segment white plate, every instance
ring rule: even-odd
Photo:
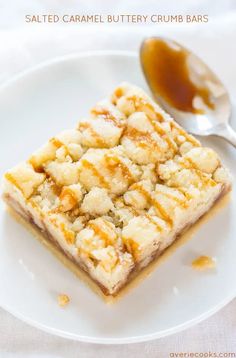
[[[14,315],[34,326],[58,335],[87,342],[106,343],[117,343],[138,342],[165,336],[181,330],[202,320],[228,303],[236,295],[236,282],[234,276],[236,269],[235,253],[236,249],[236,206],[236,194],[234,189],[232,194],[233,200],[206,223],[202,225],[192,239],[180,247],[145,280],[114,305],[107,305],[84,284],[68,270],[29,233],[7,214],[2,203],[0,209],[0,305]],[[119,82],[126,80],[146,88],[139,66],[137,57],[127,53],[91,53],[78,56],[63,58],[41,66],[19,76],[0,89],[1,147],[1,173],[26,157],[52,135],[63,129],[75,126],[77,118],[86,114],[91,105],[108,94]],[[217,149],[236,177],[236,151],[219,139],[206,139],[205,143]],[[202,253],[217,258],[217,271],[200,273],[191,269],[191,260]],[[57,294],[66,292],[71,298],[71,303],[64,309],[59,308],[57,302]]]

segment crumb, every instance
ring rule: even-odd
[[[216,264],[214,259],[208,256],[199,256],[199,257],[192,261],[192,267],[197,270],[202,270],[215,268]]]
[[[58,302],[59,306],[63,307],[67,305],[70,301],[70,299],[68,295],[64,294],[60,294],[59,296],[58,294]]]

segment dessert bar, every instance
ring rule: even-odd
[[[217,199],[227,192],[231,188],[230,176],[214,150],[202,146],[200,142],[182,128],[156,103],[140,89],[125,82],[117,87],[108,99],[100,102],[92,108],[88,117],[80,119],[74,129],[57,134],[25,161],[6,172],[4,176],[4,200],[27,221],[39,230],[46,239],[51,241],[98,285],[105,295],[116,295],[132,278],[136,274],[175,241],[178,236],[210,209]]]

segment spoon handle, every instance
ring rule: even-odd
[[[232,145],[235,147],[236,147],[236,131],[228,124],[226,124],[218,131],[216,135],[223,138],[227,141]]]

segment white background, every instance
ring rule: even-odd
[[[195,13],[208,14],[212,16],[219,16],[236,9],[236,0],[134,0],[86,0],[33,0],[7,0],[9,1],[0,0],[0,29],[11,29],[26,26],[23,21],[25,14],[32,14],[37,13],[44,14],[53,13],[62,14],[67,13],[90,14],[100,13],[103,14],[125,14],[129,13],[140,14],[188,14]]]
[[[6,80],[14,74],[35,64],[50,58],[68,53],[80,51],[84,49],[126,49],[136,49],[136,40],[128,44],[115,37],[111,40],[111,36],[115,36],[110,25],[108,35],[106,26],[100,25],[95,30],[93,25],[30,25],[25,23],[24,18],[26,14],[62,14],[66,13],[77,14],[131,14],[208,14],[210,19],[209,26],[197,25],[198,38],[194,39],[197,43],[203,36],[213,37],[211,24],[215,24],[214,31],[219,35],[219,41],[223,42],[225,37],[235,35],[236,14],[236,0],[186,0],[182,1],[152,0],[138,0],[134,1],[116,0],[79,0],[11,0],[6,1],[0,0],[0,83]],[[169,357],[170,352],[236,352],[236,300],[211,318],[186,331],[173,336],[151,342],[121,346],[100,346],[68,341],[61,338],[54,337],[30,327],[14,318],[6,312],[0,309],[0,357],[117,357],[123,355],[130,357]],[[130,38],[135,39],[136,31],[145,33],[165,31],[166,24],[151,29],[144,24],[140,30],[137,25],[129,25],[124,31],[129,32]],[[101,33],[99,41],[94,41],[93,31]],[[235,72],[235,64],[230,62],[230,54],[226,54],[230,65]],[[174,25],[167,25],[175,34]],[[217,68],[217,56],[214,64]],[[86,35],[81,37],[81,31]]]

